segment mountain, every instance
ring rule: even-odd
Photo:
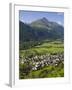
[[[28,24],[22,23],[24,22],[19,21],[19,30],[20,42],[34,41],[41,41],[39,40],[43,41],[41,40],[52,39],[63,39],[64,37],[64,30],[63,26],[62,26],[55,22],[51,22],[44,17],[42,18],[37,20],[32,22],[33,23]]]
[[[44,17],[43,18],[35,21],[30,24],[30,26],[35,27],[47,29],[48,28],[50,24],[48,20]]]
[[[52,30],[52,28],[59,26],[61,26],[59,24],[55,22],[52,22],[48,21],[44,16],[43,18],[35,21],[30,24],[30,26],[40,28],[49,29],[47,30]]]
[[[48,21],[44,16],[43,18],[35,21],[30,24],[31,27],[35,29],[41,31],[39,32],[44,32],[41,34],[45,35],[44,34],[46,31],[45,37],[49,39],[63,39],[64,37],[63,38],[64,34],[64,30],[63,26],[62,26],[55,22],[52,22]]]
[[[19,37],[20,41],[19,39],[20,42],[32,41],[37,39],[37,37],[33,28],[28,25],[23,23],[24,22],[19,21]]]

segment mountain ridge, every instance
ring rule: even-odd
[[[21,21],[19,21],[19,29],[20,35],[19,33],[20,37],[20,41],[24,42],[25,41],[35,41],[40,40],[53,39],[63,39],[64,37],[63,38],[64,34],[64,27],[55,22],[51,22],[44,17],[42,18],[37,20],[32,22],[33,23],[28,24],[24,23]]]
[[[20,20],[19,21],[23,22],[23,23],[31,26],[33,24],[38,22],[39,24],[39,20],[41,25],[41,23],[48,24],[46,23],[50,24],[59,25],[63,27],[64,26],[54,21],[50,21],[45,17],[42,18],[38,19],[33,21],[29,23],[24,22]]]

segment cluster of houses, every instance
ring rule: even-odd
[[[45,66],[51,65],[56,66],[61,62],[62,63],[64,63],[64,55],[63,54],[53,55],[46,54],[46,55],[35,56],[31,58],[22,58],[21,61],[22,64],[27,63],[31,63],[32,67],[32,70],[38,70],[44,67]]]

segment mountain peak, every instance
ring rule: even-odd
[[[44,17],[40,20],[47,23],[50,21],[46,20],[48,19]]]
[[[47,20],[47,18],[45,17],[41,18],[44,20]]]
[[[31,26],[35,26],[39,27],[46,26],[49,22],[46,17],[44,17],[35,21],[30,24]]]

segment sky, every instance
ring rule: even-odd
[[[56,22],[61,25],[64,26],[64,13],[62,12],[45,12],[41,11],[43,12],[37,11],[28,11],[20,10],[19,13],[19,20],[25,23],[29,23],[28,24],[36,20],[40,19],[44,17],[48,19],[47,20],[54,22]]]

